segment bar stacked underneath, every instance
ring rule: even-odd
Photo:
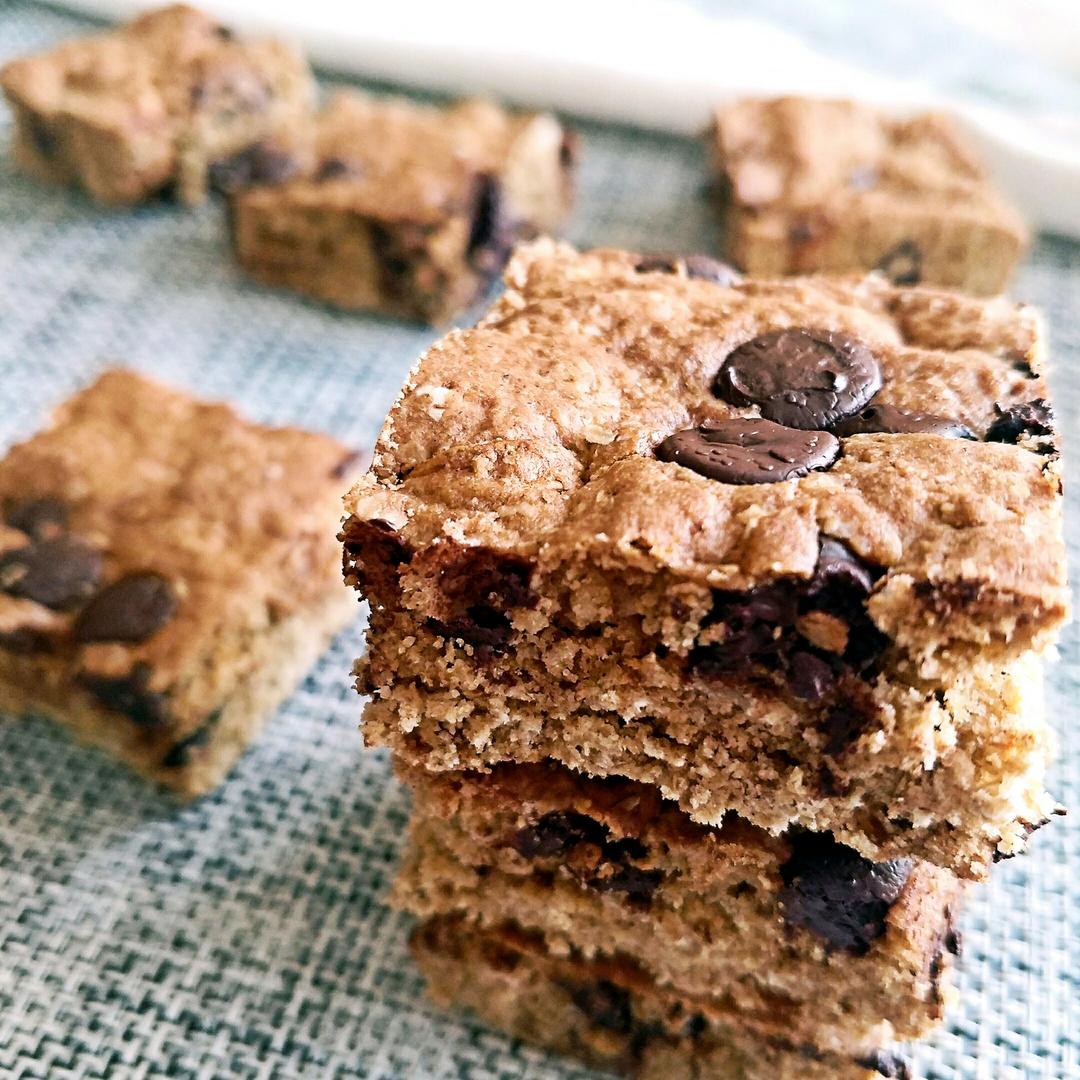
[[[426,919],[415,946],[438,997],[466,1002],[505,1029],[627,1069],[724,1076],[831,1075],[897,1068],[874,1048],[923,1033],[940,1017],[961,883],[1016,852],[1056,807],[1042,785],[1050,741],[1041,709],[1039,653],[1051,644],[1067,610],[1057,458],[1035,318],[1027,309],[868,279],[752,282],[708,258],[654,259],[613,251],[584,254],[542,241],[516,253],[503,297],[475,330],[451,333],[421,360],[385,425],[371,470],[347,498],[346,575],[372,602],[368,653],[357,669],[369,742],[391,746],[418,800],[398,899]]]

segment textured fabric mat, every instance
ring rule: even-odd
[[[359,628],[344,634],[266,730],[217,795],[184,809],[41,720],[0,722],[0,1076],[24,1078],[450,1078],[551,1080],[589,1075],[427,1005],[405,947],[406,920],[381,906],[409,809],[383,754],[362,752],[356,728],[361,704],[349,685],[348,667],[359,646]],[[0,154],[0,444],[32,433],[50,407],[116,358],[206,396],[226,398],[254,418],[319,427],[358,443],[371,443],[409,365],[433,334],[393,321],[339,314],[245,284],[227,257],[220,206],[191,213],[163,204],[124,213],[105,212],[66,192],[41,189],[17,177]],[[959,1001],[938,1039],[912,1051],[917,1075],[933,1078],[1080,1078],[1080,741],[1070,731],[1080,690],[1080,646],[1070,629],[1050,676],[1049,703],[1062,740],[1052,789],[1078,812],[1035,835],[1030,856],[1002,864],[965,913]],[[690,251],[710,246],[713,230],[701,193],[704,161],[691,142],[587,126],[580,204],[568,233],[575,242]],[[1080,248],[1046,238],[1038,244],[1014,291],[1044,309],[1052,330],[1057,407],[1069,438],[1080,429]],[[76,32],[83,23],[49,9],[0,0],[0,60]],[[1077,503],[1069,499],[1069,529],[1077,543]]]

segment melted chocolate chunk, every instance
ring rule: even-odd
[[[295,174],[300,166],[297,160],[290,154],[265,143],[257,143],[227,158],[211,163],[208,169],[208,183],[211,189],[223,194],[229,194],[250,186],[260,184],[279,184]]]
[[[887,914],[900,895],[913,866],[913,859],[905,858],[875,864],[835,841],[830,834],[796,833],[791,837],[792,855],[780,869],[784,884],[780,897],[785,921],[792,928],[805,928],[826,942],[831,948],[844,950],[855,955],[865,955],[873,943],[885,933]]]
[[[153,572],[139,572],[127,575],[108,585],[95,595],[77,617],[72,630],[73,639],[80,644],[96,642],[116,642],[139,643],[149,638],[171,619],[177,609],[177,599],[174,591],[167,579]]]
[[[59,148],[59,143],[55,132],[50,124],[37,114],[24,111],[23,115],[25,126],[35,150],[41,157],[47,160],[53,159]]]
[[[841,754],[859,738],[867,728],[870,718],[865,712],[850,705],[846,704],[830,708],[825,715],[820,727],[826,739],[823,750],[826,755],[835,757]]]
[[[33,601],[53,610],[64,611],[76,607],[89,597],[99,581],[102,570],[102,557],[98,550],[73,537],[60,536],[33,542],[25,547],[12,550],[0,555],[0,590],[18,598]]]
[[[143,662],[137,662],[128,675],[117,677],[102,676],[84,672],[78,676],[78,682],[84,687],[106,708],[124,715],[138,725],[144,727],[155,727],[164,724],[168,718],[168,694],[149,690],[151,668]]]
[[[882,433],[886,434],[915,433],[933,434],[948,437],[972,440],[976,437],[966,426],[957,421],[927,413],[918,413],[883,404],[871,404],[855,415],[830,428],[838,436],[847,437],[852,435]]]
[[[911,1080],[911,1075],[908,1063],[896,1053],[891,1051],[876,1051],[869,1055],[855,1059],[856,1064],[864,1068],[875,1071],[888,1080]]]
[[[789,660],[788,679],[788,687],[793,696],[802,700],[816,701],[822,699],[833,689],[836,680],[832,667],[828,662],[808,652],[794,652]]]
[[[318,183],[359,174],[358,167],[340,158],[332,157],[321,161],[315,173],[314,178]]]
[[[471,229],[467,245],[466,256],[475,269],[486,275],[492,275],[498,272],[505,262],[514,241],[513,231],[506,209],[500,181],[489,173],[478,177],[473,209]]]
[[[703,626],[724,625],[724,639],[694,648],[689,659],[692,667],[706,675],[745,674],[756,664],[782,677],[792,695],[813,702],[831,695],[847,673],[868,669],[888,642],[874,626],[865,608],[865,601],[880,574],[859,559],[843,542],[823,536],[814,574],[809,580],[785,579],[744,592],[715,591],[712,609]],[[810,612],[822,612],[844,623],[847,629],[844,652],[835,654],[811,646],[795,629],[800,617]]]
[[[713,390],[717,396],[737,406],[758,405],[763,417],[790,428],[817,430],[828,428],[864,409],[883,384],[878,361],[868,347],[850,336],[836,332],[795,328],[763,334],[737,347],[727,356],[714,381]]]
[[[562,855],[580,843],[603,844],[609,832],[607,827],[586,815],[571,811],[552,811],[542,816],[535,824],[523,827],[516,833],[511,845],[518,853],[529,859]]]
[[[804,476],[812,471],[826,468],[835,461],[839,453],[839,442],[834,436],[822,431],[807,432],[781,426],[768,420],[732,419],[720,421],[707,421],[697,427],[675,432],[660,443],[655,452],[660,460],[677,463],[708,478],[731,484],[773,483]]]
[[[725,287],[738,283],[742,276],[730,265],[718,259],[702,254],[683,256],[656,254],[641,257],[633,269],[641,274],[653,272],[673,274],[678,273],[681,264],[687,278],[708,281]]]
[[[48,496],[11,501],[5,505],[3,519],[8,526],[24,533],[35,540],[43,540],[52,538],[66,531],[68,520],[68,507],[58,499]]]
[[[623,893],[631,902],[646,906],[650,904],[664,877],[662,870],[637,867],[633,863],[648,857],[648,848],[638,839],[631,837],[611,840],[609,827],[577,811],[553,811],[544,815],[535,823],[518,830],[509,845],[526,859],[559,858],[567,855],[580,844],[586,844],[599,849],[597,866],[585,876],[567,863],[567,867],[587,886],[597,891]]]
[[[172,746],[161,761],[161,767],[169,769],[180,768],[190,765],[192,758],[192,751],[208,744],[222,714],[222,710],[218,709],[213,711],[201,725],[189,735]]]
[[[904,286],[918,285],[922,275],[922,251],[913,240],[904,240],[888,251],[873,268],[885,275],[893,284]]]
[[[397,530],[391,523],[381,519],[373,519],[366,521],[350,521],[344,534],[343,551],[343,572],[346,583],[358,587],[370,596],[390,589],[396,590],[398,582],[398,568],[411,560],[412,552],[399,536]]]
[[[0,631],[0,649],[19,655],[29,655],[52,652],[52,642],[47,634],[29,627],[17,627],[7,631]]]
[[[476,646],[500,650],[508,644],[513,629],[508,613],[511,609],[532,606],[537,600],[530,587],[532,564],[527,560],[499,553],[484,547],[472,547],[447,554],[446,563],[440,568],[441,618],[428,619],[428,624],[434,631]]]
[[[633,866],[623,866],[615,869],[609,873],[595,876],[587,880],[586,884],[599,892],[616,892],[624,894],[628,900],[646,906],[651,904],[655,893],[663,881],[663,871],[659,869],[645,869]]]
[[[1005,409],[995,404],[996,418],[987,431],[985,438],[987,442],[1017,444],[1021,439],[1032,436],[1051,436],[1055,434],[1053,409],[1049,402],[1044,399],[1037,399],[1032,401],[1011,406]]]
[[[605,979],[591,985],[574,987],[570,992],[571,999],[576,1007],[595,1025],[622,1035],[630,1034],[634,1026],[634,1020],[629,992]]]

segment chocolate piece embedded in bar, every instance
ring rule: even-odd
[[[515,240],[557,228],[569,206],[572,163],[562,151],[568,136],[552,115],[513,115],[489,103],[474,100],[445,109],[350,92],[335,95],[315,124],[315,160],[303,174],[280,186],[254,188],[237,195],[230,208],[233,243],[239,263],[253,278],[347,308],[377,310],[442,323],[473,302],[502,266]]]
[[[398,903],[421,917],[459,917],[486,928],[511,923],[542,936],[553,953],[579,952],[586,956],[631,956],[650,978],[767,1038],[777,1038],[841,1054],[878,1042],[886,1030],[903,1039],[923,1035],[941,1016],[951,952],[943,947],[960,897],[960,883],[950,872],[908,858],[873,864],[825,834],[801,833],[776,838],[730,815],[721,827],[700,826],[650,786],[615,778],[595,779],[549,764],[496,766],[490,773],[431,773],[422,768],[403,768],[402,775],[414,790],[415,813],[409,850],[394,895]]]
[[[1068,610],[1058,469],[1045,402],[1038,323],[1026,307],[889,284],[878,275],[860,280],[710,281],[618,251],[586,253],[542,241],[520,250],[508,270],[508,293],[475,329],[453,334],[423,357],[386,423],[371,471],[347,498],[346,574],[373,603],[368,656],[357,666],[361,686],[373,694],[366,712],[366,737],[431,770],[553,759],[595,775],[621,775],[656,785],[701,823],[717,824],[731,811],[768,830],[828,832],[872,862],[915,856],[978,878],[997,852],[1015,852],[1054,806],[1042,787],[1049,740],[1039,703],[1041,671],[1032,654],[1051,644]],[[512,576],[520,588],[470,590],[445,569],[480,559],[488,574]],[[446,617],[474,608],[479,620]]]
[[[356,608],[340,583],[339,555],[334,536],[346,449],[330,438],[291,428],[272,429],[245,422],[225,406],[201,402],[128,372],[113,370],[63,404],[47,429],[9,451],[0,463],[0,703],[4,713],[44,713],[182,795],[202,794],[218,784],[258,728]]]
[[[227,188],[238,182],[279,180],[301,165],[306,155],[304,144],[314,97],[314,83],[306,62],[294,50],[274,41],[238,42],[208,15],[178,3],[146,14],[119,29],[66,43],[49,52],[9,62],[0,72],[0,84],[15,114],[14,156],[23,170],[45,181],[78,184],[102,204],[137,203],[171,186],[185,203],[201,202],[210,186]]]
[[[742,269],[753,275],[877,270],[897,285],[931,284],[983,294],[1000,293],[1026,245],[1027,231],[1018,213],[994,189],[950,119],[932,113],[897,119],[866,105],[845,101],[787,97],[736,101],[717,110],[708,140],[721,201],[727,254]]]

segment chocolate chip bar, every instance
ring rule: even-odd
[[[314,159],[305,173],[281,185],[263,185],[240,191],[231,202],[231,238],[240,265],[254,278],[346,309],[369,309],[437,324],[446,321],[473,302],[501,268],[516,239],[556,229],[570,206],[574,138],[551,115],[512,115],[488,102],[470,101],[445,109],[348,92],[336,95],[316,122]]]
[[[180,4],[155,10],[118,29],[67,43],[49,52],[11,62],[0,71],[0,86],[12,107],[15,121],[14,154],[20,169],[43,181],[79,185],[98,203],[131,205],[170,188],[186,204],[202,202],[210,185],[227,190],[240,181],[281,179],[304,160],[302,149],[314,100],[314,82],[305,60],[294,50],[276,41],[239,41],[215,20],[193,8]]]
[[[643,1080],[692,1080],[709,1077],[759,1080],[911,1080],[904,1059],[892,1052],[871,1050],[852,1055],[828,1053],[780,1039],[763,1039],[703,1003],[685,999],[655,984],[628,958],[588,960],[574,953],[559,957],[546,951],[541,940],[510,925],[484,931],[454,917],[438,917],[421,924],[412,935],[412,953],[426,977],[430,995],[439,1005],[468,1007],[483,1020],[515,1036],[580,1059],[591,1065]]]
[[[540,241],[518,252],[507,274],[508,291],[476,329],[447,336],[415,368],[380,437],[372,471],[349,493],[344,534],[347,576],[372,602],[368,656],[357,665],[368,739],[429,770],[454,771],[552,759],[593,776],[623,776],[656,786],[698,823],[718,826],[730,812],[776,835],[796,827],[833,836],[874,862],[909,856],[980,878],[994,859],[1015,855],[1056,806],[1042,787],[1050,740],[1041,709],[1039,651],[1051,645],[1068,609],[1058,464],[1037,319],[1013,304],[891,284],[884,279],[743,281],[707,260],[646,260],[618,250],[585,254]]]
[[[684,1020],[700,1011],[759,1036],[849,1058],[868,1046],[924,1035],[941,1017],[952,958],[959,948],[953,922],[962,887],[951,872],[908,858],[873,864],[828,836],[796,830],[777,838],[731,815],[717,828],[696,824],[653,787],[618,778],[595,779],[548,764],[496,766],[490,773],[437,774],[407,767],[402,775],[415,791],[411,843],[395,893],[398,904],[421,917],[462,920],[488,933],[511,924],[538,938],[545,952],[598,965],[631,957],[644,979],[681,1004]]]
[[[13,717],[30,714],[53,716],[82,740],[107,750],[144,775],[187,797],[205,793],[218,784],[268,716],[357,609],[340,582],[340,558],[334,536],[341,487],[355,469],[358,456],[328,437],[292,428],[271,429],[246,422],[224,405],[204,403],[127,371],[113,370],[63,404],[46,430],[9,450],[0,465],[0,711]]]
[[[1027,243],[1027,230],[1018,213],[995,191],[971,150],[948,118],[931,113],[896,119],[868,106],[847,101],[787,97],[740,100],[717,110],[708,138],[723,218],[726,253],[739,267],[756,276],[879,269],[898,284],[928,284],[990,295],[1003,290]]]

